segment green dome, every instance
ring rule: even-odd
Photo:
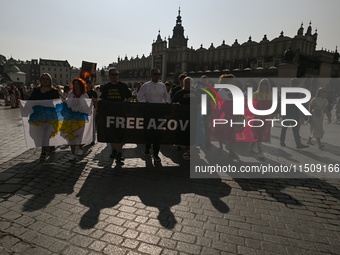
[[[5,69],[4,73],[15,73],[20,72],[20,70],[17,66],[13,65],[10,66],[6,68]]]

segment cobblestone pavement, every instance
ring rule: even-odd
[[[0,254],[156,254],[336,254],[340,254],[340,179],[189,179],[189,162],[183,160],[174,146],[162,146],[161,163],[155,165],[151,159],[142,156],[143,145],[127,144],[123,152],[126,158],[124,166],[117,166],[109,157],[110,149],[106,144],[97,143],[92,147],[88,145],[84,148],[85,153],[74,162],[67,160],[71,150],[66,147],[58,147],[56,152],[42,165],[38,160],[40,149],[26,149],[20,117],[20,110],[0,106],[1,133],[0,164]],[[322,158],[328,162],[339,161],[339,136],[327,140],[325,135],[326,150],[320,151],[315,147],[302,151],[295,149],[290,129],[287,134],[286,148],[282,148],[276,153],[268,144],[264,149],[268,161],[293,162],[302,157],[309,157],[315,160]],[[251,163],[258,160],[242,152],[241,161]],[[339,131],[340,125],[333,123],[326,127],[326,132],[330,130]],[[304,126],[301,133],[305,134],[308,126]],[[273,143],[278,135],[273,131]]]

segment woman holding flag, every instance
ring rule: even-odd
[[[89,98],[89,97],[86,92],[87,92],[87,87],[85,81],[80,78],[76,78],[71,81],[71,92],[68,94],[68,98]],[[71,145],[71,155],[70,160],[75,160],[76,156],[75,155],[75,149],[76,145]],[[83,146],[82,144],[79,144],[78,156],[83,154],[82,150]]]
[[[40,78],[40,85],[36,88],[33,91],[31,96],[28,100],[44,100],[59,99],[60,97],[58,90],[54,89],[52,86],[52,78],[50,74],[48,73],[43,73]],[[43,146],[42,149],[40,157],[40,161],[45,161],[48,154],[52,154],[54,152],[55,148],[54,146]]]

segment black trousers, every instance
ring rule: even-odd
[[[160,150],[160,143],[153,143],[153,151],[153,155],[158,155],[158,154]],[[150,151],[151,147],[151,145],[152,143],[146,143],[146,150]]]
[[[293,131],[293,133],[296,145],[301,145],[301,142],[299,132],[298,125],[294,126],[296,127],[292,127]],[[285,140],[287,129],[289,127],[286,127],[282,126],[280,138],[280,142],[283,143],[285,142]],[[286,121],[284,122],[286,126],[290,126],[295,124],[295,122],[293,121]],[[298,119],[292,118],[290,119],[294,119],[298,124],[299,120]]]

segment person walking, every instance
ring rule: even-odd
[[[300,111],[297,107],[297,106],[292,104],[288,104],[287,107],[285,116],[282,116],[282,120],[286,120],[285,122],[285,126],[282,126],[281,130],[280,139],[280,145],[286,148],[285,139],[288,126],[290,126],[296,124],[292,129],[293,129],[293,133],[295,142],[298,149],[308,148],[310,146],[304,145],[301,142],[298,125],[300,117]],[[300,83],[298,79],[296,78],[292,78],[290,82],[291,86],[294,87],[298,87]],[[288,95],[287,93],[287,98],[293,99],[295,98],[296,99],[300,98],[300,93],[289,93]]]
[[[79,78],[76,78],[71,81],[71,90],[69,94],[68,93],[68,98],[89,98],[85,91],[87,91],[85,81]],[[71,154],[72,152],[70,159],[72,161],[76,159],[75,151],[76,145],[71,145]],[[82,148],[83,150],[83,145],[81,144],[79,144],[78,154],[80,157],[83,153]]]
[[[175,104],[182,105],[186,105],[190,106],[190,104],[195,106],[200,105],[200,96],[195,90],[192,85],[193,83],[192,79],[189,77],[185,77],[183,83],[184,87],[175,94],[172,99],[172,103]],[[181,143],[180,148],[181,148],[183,153],[182,156],[184,160],[190,160],[190,146],[188,145],[182,145]]]
[[[52,78],[50,74],[48,73],[43,73],[40,78],[40,85],[32,91],[31,98],[30,96],[29,100],[44,100],[59,99],[60,97],[58,90],[54,89],[52,86]],[[40,157],[40,161],[45,161],[47,156],[51,154],[55,151],[55,147],[53,146],[43,146],[42,149]]]
[[[166,88],[166,87],[163,83],[159,81],[160,74],[160,70],[158,68],[154,68],[150,71],[150,75],[151,79],[150,81],[143,84],[137,96],[137,98],[138,102],[153,103],[168,103],[168,94]],[[158,142],[154,142],[153,145],[153,157],[154,161],[158,162],[162,161],[161,160],[158,154],[159,154],[160,148],[160,143]],[[147,141],[144,154],[147,156],[150,155],[151,143]]]
[[[229,130],[228,129],[229,134],[226,134],[229,145],[229,155],[233,157],[238,158],[239,157],[238,153],[235,152],[235,148],[234,144],[236,140],[236,136],[235,129],[233,128]],[[233,96],[230,90],[225,88],[221,88],[218,92],[219,95],[222,101],[226,101],[233,100]],[[235,81],[235,76],[231,74],[223,74],[225,75],[221,75],[219,80],[219,84],[229,84],[233,85]],[[223,142],[221,139],[219,142],[219,153],[221,153],[224,149]]]
[[[312,114],[313,115],[309,117],[310,129],[310,135],[308,139],[307,144],[311,145],[315,145],[312,142],[312,137],[316,138],[319,147],[321,150],[324,146],[321,142],[321,137],[322,139],[325,131],[324,124],[324,113],[327,113],[327,107],[329,103],[327,99],[325,98],[327,94],[326,90],[322,87],[318,89],[318,90],[315,97],[310,102],[309,106],[309,110]]]
[[[92,99],[93,105],[96,106],[98,99],[97,91],[93,90],[93,84],[91,80],[89,79],[86,80],[87,92],[88,97]],[[96,111],[94,111],[93,114],[93,138],[91,144],[92,147],[95,143],[95,139],[96,125]]]
[[[119,81],[119,72],[117,68],[110,68],[109,71],[110,82],[104,85],[100,99],[114,102],[118,102],[131,101],[132,97],[131,93],[126,84]],[[125,161],[122,155],[122,149],[124,144],[123,141],[121,141],[117,143],[111,143],[112,151],[110,155],[110,158],[116,158],[117,162]],[[116,138],[119,140],[119,137]]]
[[[252,128],[252,130],[254,137],[257,141],[252,143],[251,146],[251,152],[256,153],[258,153],[258,157],[263,160],[265,157],[263,153],[262,144],[263,141],[267,141],[267,137],[268,137],[270,142],[270,122],[264,121],[267,119],[271,119],[272,117],[271,115],[267,115],[265,116],[254,116],[254,119],[261,119],[264,123],[261,127],[256,126],[254,122],[255,127]],[[262,79],[260,82],[257,90],[252,96],[253,101],[259,101],[257,105],[257,109],[262,108],[260,103],[265,101],[263,100],[272,100],[272,95],[270,86],[269,81],[268,79]],[[255,146],[256,145],[257,145],[258,151],[256,151]],[[266,108],[267,105],[262,105]]]

